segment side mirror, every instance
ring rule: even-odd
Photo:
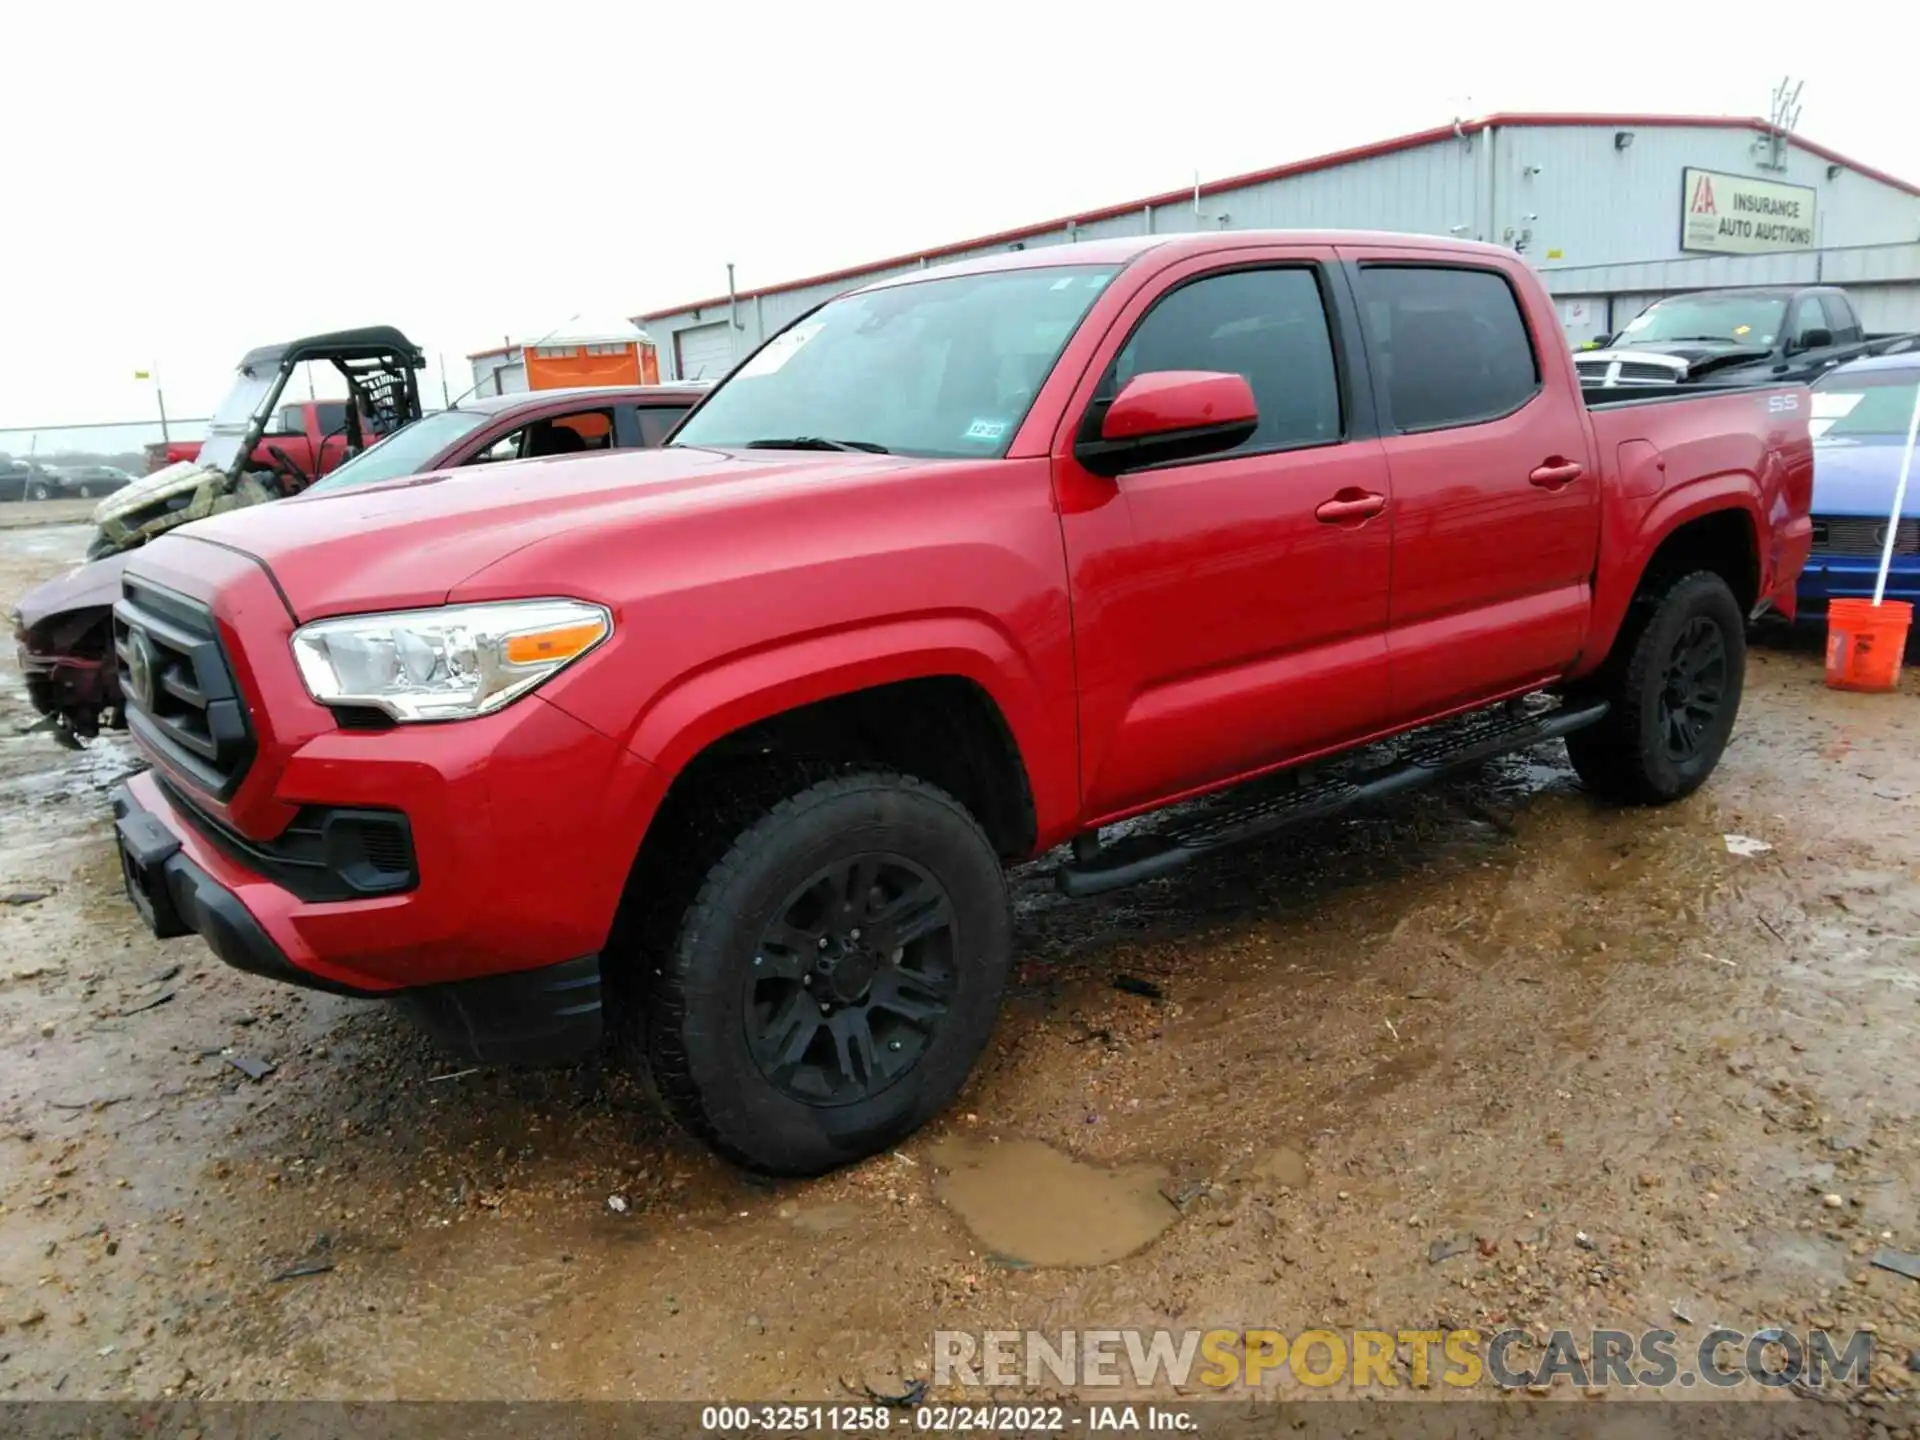
[[[1258,425],[1257,405],[1247,380],[1239,374],[1202,371],[1160,371],[1136,375],[1104,409],[1089,416],[1098,421],[1097,434],[1083,433],[1075,447],[1075,457],[1089,472],[1113,477],[1127,470],[1220,453],[1236,447],[1252,436]]]
[[[1834,343],[1832,332],[1824,328],[1812,328],[1802,332],[1794,347],[1796,352],[1829,347]]]

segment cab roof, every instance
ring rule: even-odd
[[[599,400],[609,403],[636,401],[684,399],[691,402],[703,397],[712,386],[680,383],[646,385],[562,387],[467,398],[454,408],[462,410],[494,414],[556,402],[564,403],[571,400]]]
[[[1233,230],[1118,237],[994,253],[879,279],[850,293],[872,291],[933,278],[1011,270],[1079,265],[1124,267],[1152,251],[1173,260],[1189,254],[1214,254],[1237,249],[1279,245],[1314,246],[1377,246],[1511,260],[1516,253],[1500,246],[1450,237],[1358,230]]]

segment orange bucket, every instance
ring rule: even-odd
[[[1886,601],[1877,606],[1869,599],[1835,599],[1829,603],[1825,679],[1831,689],[1873,692],[1892,691],[1898,684],[1911,621],[1912,607],[1908,602]]]

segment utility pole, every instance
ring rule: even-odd
[[[148,368],[134,371],[135,380],[150,381],[154,386],[159,415],[163,445],[170,440],[169,429],[162,388],[157,364],[151,364]]]

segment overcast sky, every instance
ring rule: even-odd
[[[233,363],[249,345],[350,325],[396,323],[467,384],[466,353],[510,336],[532,339],[578,315],[607,320],[723,292],[728,260],[745,289],[1190,184],[1424,127],[1464,114],[1523,109],[1761,114],[1783,68],[1806,80],[1801,131],[1863,163],[1920,180],[1912,47],[1860,11],[1816,27],[1805,4],[1410,7],[1296,7],[1250,1],[1145,6],[958,0],[931,6],[837,3],[684,6],[601,3],[324,5],[273,0],[51,5],[0,5],[7,125],[0,193],[0,427],[145,418],[154,400],[132,371],[157,362],[174,414],[204,415],[226,389]]]

